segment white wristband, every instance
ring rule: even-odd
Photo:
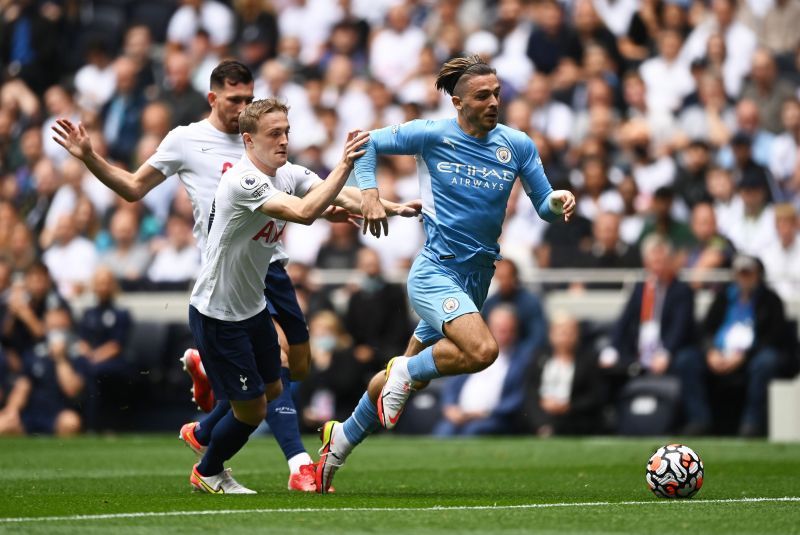
[[[549,208],[551,212],[557,215],[563,214],[563,201],[558,197],[556,195],[555,191],[550,194],[548,198],[548,202]]]

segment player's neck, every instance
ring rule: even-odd
[[[277,168],[268,166],[263,163],[248,149],[246,149],[246,154],[248,159],[258,170],[267,175],[271,177],[276,176]]]
[[[470,123],[459,114],[457,117],[457,123],[461,130],[466,134],[472,137],[477,138],[484,138],[488,135],[488,131],[485,131],[476,127]]]
[[[216,114],[212,112],[208,117],[208,120],[211,125],[220,132],[228,135],[238,133],[236,132],[228,132],[223,123],[220,119]]]

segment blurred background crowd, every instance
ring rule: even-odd
[[[139,429],[153,420],[136,416],[159,405],[165,428],[187,416],[186,382],[175,358],[192,343],[184,324],[164,326],[117,303],[118,292],[187,292],[199,268],[200,253],[192,240],[192,207],[180,182],[172,177],[136,204],[118,198],[51,139],[50,126],[61,116],[86,125],[96,150],[118,165],[135,171],[171,129],[205,117],[210,72],[222,58],[236,57],[254,71],[256,98],[278,95],[291,105],[290,159],[325,176],[336,163],[347,131],[454,115],[451,104],[432,82],[441,64],[456,55],[479,54],[496,69],[502,85],[501,121],[531,135],[553,187],[571,189],[578,198],[578,216],[569,224],[545,225],[517,186],[512,190],[501,243],[503,257],[484,313],[502,351],[497,364],[478,375],[447,380],[417,396],[405,431],[445,435],[524,432],[540,434],[661,431],[765,433],[768,381],[797,373],[797,326],[786,307],[800,300],[800,243],[797,238],[800,203],[800,0],[0,0],[0,323],[0,433],[73,433],[83,429]],[[313,373],[296,391],[304,429],[350,414],[368,378],[404,347],[414,325],[401,280],[425,238],[419,221],[396,219],[387,238],[364,236],[352,225],[319,221],[308,227],[290,225],[284,235],[293,279],[311,328]],[[624,285],[626,305],[599,322],[543,306],[550,291],[581,295],[624,288],[620,280],[584,278],[534,285],[524,283],[557,268],[638,270],[635,285]],[[378,182],[384,198],[405,201],[419,197],[414,158],[389,156],[379,161]],[[620,403],[642,391],[656,394],[653,407]],[[695,294],[710,295],[703,314],[695,311]]]

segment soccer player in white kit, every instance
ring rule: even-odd
[[[54,139],[74,156],[83,161],[89,170],[107,186],[128,201],[137,201],[169,176],[176,174],[185,187],[193,205],[194,225],[193,232],[198,246],[204,250],[212,201],[220,180],[224,173],[241,159],[244,149],[238,123],[239,114],[253,99],[253,78],[247,67],[237,61],[227,60],[220,63],[211,74],[208,99],[212,111],[207,119],[173,129],[160,144],[155,154],[132,173],[111,165],[93,150],[87,133],[82,125],[74,125],[67,119],[58,119]],[[293,402],[287,388],[287,393],[271,405],[267,420],[286,457],[290,470],[288,488],[292,490],[316,491],[312,460],[302,444]],[[310,358],[307,329],[283,266],[287,256],[279,247],[271,258],[270,275],[277,273],[279,279],[274,283],[268,278],[268,292],[280,289],[279,300],[293,305],[279,309],[278,320],[292,327],[284,329],[290,337],[286,359],[294,379],[302,379],[307,372]],[[194,421],[181,429],[181,437],[197,452],[203,451],[215,423],[227,413],[228,403],[220,403],[215,409],[213,395],[204,376],[199,354],[194,350],[188,350],[182,359],[194,381],[193,392],[198,404],[206,411],[213,411],[198,425]],[[283,378],[288,381],[288,369],[282,369]]]
[[[207,375],[218,398],[229,399],[231,410],[214,426],[210,442],[200,462],[192,468],[190,483],[199,490],[211,493],[254,493],[235,481],[223,464],[244,446],[250,435],[266,415],[268,400],[276,398],[282,391],[278,337],[269,316],[263,289],[268,267],[277,242],[287,221],[310,224],[332,203],[344,185],[355,158],[362,154],[358,149],[366,140],[366,135],[349,136],[342,159],[325,182],[307,169],[287,163],[289,127],[287,106],[275,99],[265,99],[250,104],[240,116],[240,125],[246,153],[221,179],[210,211],[208,237],[202,269],[192,293],[189,312],[190,327],[201,354]]]
[[[310,225],[333,201],[347,209],[359,210],[360,196],[354,188],[341,192],[356,158],[363,154],[360,148],[368,139],[367,134],[349,134],[341,161],[324,181],[308,169],[287,162],[289,132],[288,107],[275,98],[252,102],[240,115],[240,126],[247,153],[221,179],[210,212],[208,237],[203,266],[192,293],[189,310],[190,326],[215,394],[230,401],[231,410],[213,427],[211,440],[200,462],[193,467],[189,480],[196,489],[206,492],[248,494],[254,492],[236,483],[223,463],[240,450],[266,414],[268,401],[280,395],[282,385],[279,374],[280,356],[277,334],[269,317],[264,292],[264,282],[269,262],[286,221]],[[416,209],[396,205],[389,208],[390,214],[416,215]]]

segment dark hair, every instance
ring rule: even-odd
[[[452,59],[445,63],[440,70],[437,76],[436,85],[437,90],[443,91],[452,96],[460,79],[465,76],[475,76],[491,74],[496,74],[496,70],[490,66],[478,55],[466,57],[461,57]]]
[[[40,260],[35,260],[24,271],[25,275],[29,275],[34,273],[38,273],[50,277],[50,273],[48,267]]]
[[[243,64],[234,60],[223,60],[212,72],[210,78],[210,86],[212,89],[217,88],[223,88],[226,82],[235,85],[242,83],[248,84],[253,82],[253,76],[249,69]]]
[[[655,190],[653,196],[655,199],[668,200],[673,200],[675,195],[674,191],[671,187],[667,186],[661,186]]]

